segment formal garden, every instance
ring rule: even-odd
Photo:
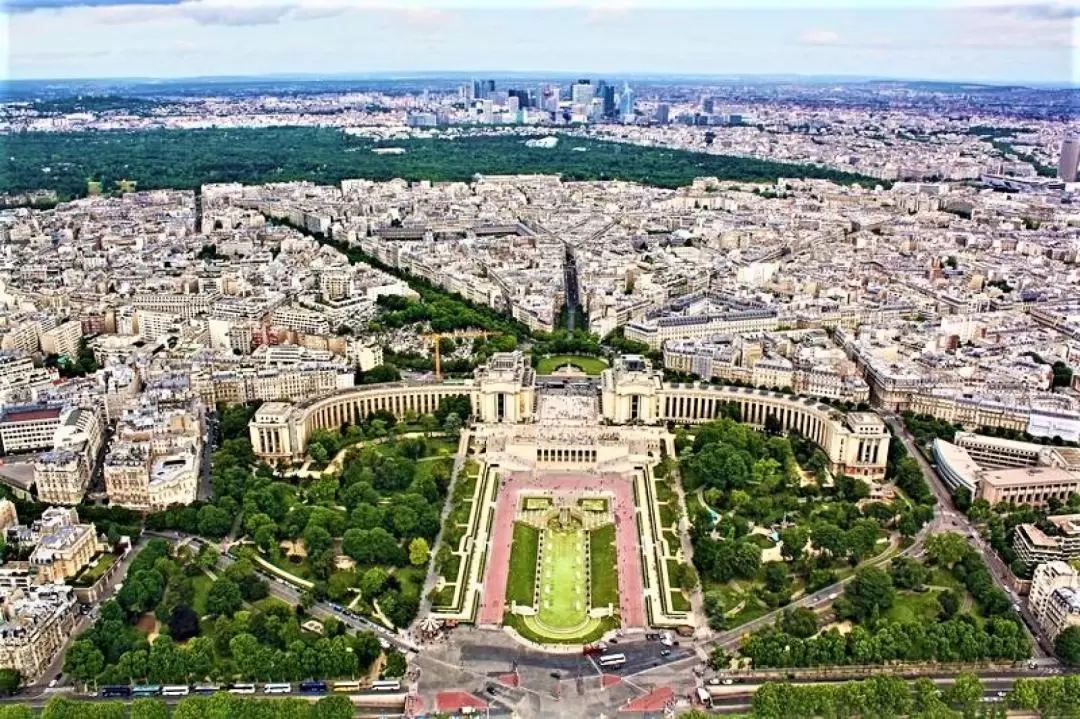
[[[526,608],[524,613],[509,611],[503,621],[528,640],[547,644],[584,643],[595,640],[619,624],[615,616],[594,616],[593,609],[619,608],[618,575],[614,525],[609,522],[586,527],[577,512],[565,507],[550,513],[552,502],[548,497],[525,497],[520,500],[525,512],[540,512],[544,518],[540,527],[535,520],[514,522],[506,588],[506,605]],[[584,512],[607,513],[607,500],[595,498],[578,500],[577,507]]]

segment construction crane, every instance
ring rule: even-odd
[[[468,338],[487,337],[500,334],[499,332],[480,330],[456,330],[456,331],[444,333],[430,333],[420,335],[420,338],[433,342],[434,348],[435,376],[437,380],[442,380],[441,367],[441,350],[440,345],[443,338],[463,339]]]

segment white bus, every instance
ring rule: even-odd
[[[165,685],[162,689],[162,696],[169,697],[187,696],[191,689],[186,685]]]
[[[400,681],[394,680],[380,680],[372,682],[370,689],[376,692],[396,692],[400,691],[401,687]]]
[[[286,694],[291,693],[292,689],[291,685],[288,683],[268,683],[263,686],[263,694]]]
[[[358,681],[338,681],[333,684],[332,688],[334,692],[339,693],[359,692],[362,684]]]
[[[620,653],[616,653],[612,654],[606,654],[601,656],[598,663],[602,667],[618,667],[626,663],[626,658],[624,654]]]
[[[256,686],[253,684],[232,684],[228,690],[230,694],[254,694],[256,691]]]

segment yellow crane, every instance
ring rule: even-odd
[[[452,332],[440,333],[430,333],[419,335],[423,339],[432,342],[434,346],[435,374],[437,380],[442,380],[441,367],[441,339],[445,338],[461,339],[482,337],[486,338],[501,333],[492,331],[480,330],[456,330]]]

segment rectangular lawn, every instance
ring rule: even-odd
[[[514,526],[507,582],[506,601],[531,606],[535,598],[536,563],[539,541],[539,529],[517,521]]]
[[[538,615],[542,623],[555,628],[566,628],[580,625],[587,615],[584,593],[584,530],[578,529],[563,531],[548,529],[545,533],[545,543],[543,564],[541,572],[541,599]]]
[[[608,524],[592,531],[590,537],[591,603],[593,607],[601,607],[610,604],[618,605],[618,575],[614,524]]]

